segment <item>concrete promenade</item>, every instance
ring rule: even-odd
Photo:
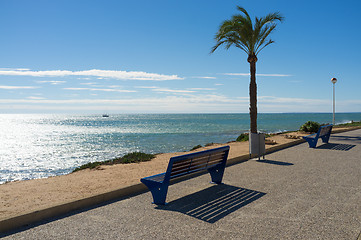
[[[170,186],[167,199],[168,205],[161,207],[151,204],[152,199],[150,192],[137,195],[84,211],[70,214],[19,230],[3,237],[7,239],[332,239],[361,240],[361,129],[332,135],[329,144],[323,144],[320,140],[316,149],[308,148],[308,144],[304,143],[267,155],[265,160],[253,159],[243,163],[227,167],[225,173],[222,186],[209,184],[210,176],[206,174],[174,184]]]

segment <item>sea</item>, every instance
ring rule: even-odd
[[[76,167],[91,162],[109,160],[136,151],[155,154],[159,153],[187,151],[197,145],[205,145],[209,143],[222,143],[233,141],[242,133],[249,131],[249,114],[114,114],[110,114],[108,118],[101,115],[82,115],[0,114],[0,184],[11,181],[35,179],[67,174],[73,171]],[[309,120],[321,123],[332,123],[332,113],[258,113],[258,128],[260,132],[275,133],[298,130],[301,125]],[[336,124],[361,120],[361,113],[336,113]]]

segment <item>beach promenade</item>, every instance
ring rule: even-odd
[[[252,159],[226,168],[222,186],[209,184],[210,176],[206,174],[177,183],[170,186],[167,198],[168,205],[158,207],[152,204],[151,192],[147,192],[115,201],[98,207],[74,213],[24,228],[2,237],[6,239],[334,239],[361,240],[361,129],[331,135],[329,144],[320,143],[316,149],[309,148],[307,142],[266,155],[265,160]]]

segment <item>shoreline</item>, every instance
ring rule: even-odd
[[[170,157],[186,154],[188,152],[179,152],[175,153],[165,153],[157,155],[152,161],[146,162],[128,164],[102,165],[95,169],[87,169],[65,175],[40,179],[12,182],[0,185],[0,223],[12,219],[17,219],[21,216],[29,216],[29,214],[42,212],[48,209],[54,209],[58,206],[66,206],[72,203],[79,203],[87,199],[98,199],[95,201],[104,201],[106,195],[129,188],[133,187],[139,190],[145,190],[140,183],[140,178],[164,172],[168,164]],[[229,162],[235,163],[245,161],[249,159],[249,147],[248,142],[233,142],[226,144],[217,144],[195,150],[195,152],[226,145],[230,146]],[[309,134],[297,132],[276,135],[271,137],[277,144],[273,145],[266,145],[266,149],[275,151],[304,141],[301,137]],[[334,128],[333,133],[337,132],[350,131],[361,127],[350,127],[346,128]],[[286,135],[294,136],[296,139],[286,138]],[[128,189],[127,196],[131,193]]]

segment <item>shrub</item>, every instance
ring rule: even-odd
[[[89,168],[90,169],[96,168],[97,166],[104,165],[124,164],[133,163],[137,163],[142,162],[149,161],[155,157],[156,156],[152,154],[148,154],[140,152],[135,152],[124,155],[123,157],[117,158],[114,159],[101,162],[93,162],[85,164],[74,169],[73,172]]]
[[[235,140],[238,142],[249,141],[249,134],[245,133],[243,133]]]
[[[73,170],[73,172],[79,171],[85,169],[90,168],[88,169],[92,169],[100,165],[102,165],[102,162],[91,162],[86,164],[85,164],[78,167]]]
[[[311,121],[309,121],[307,122],[300,127],[300,131],[309,132],[317,132],[319,128],[321,125],[317,122]]]
[[[192,151],[198,149],[202,147],[201,145],[196,145],[198,146],[194,146],[190,151]]]
[[[121,158],[120,159],[120,163],[137,163],[142,162],[149,161],[155,157],[153,154],[148,154],[140,152],[135,152],[127,154]],[[115,159],[112,161],[116,161],[116,159]]]
[[[334,127],[348,127],[361,126],[361,121],[357,122],[358,121],[352,121],[349,123],[340,124],[336,126]]]

